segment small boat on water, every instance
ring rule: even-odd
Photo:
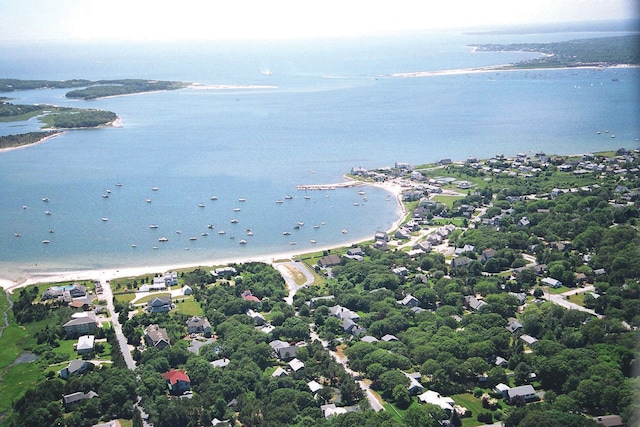
[[[223,235],[227,233],[223,230],[222,230],[218,231],[219,236],[220,235]]]
[[[287,231],[284,231],[286,232],[283,232],[283,235],[287,236],[285,235],[291,235],[291,233]]]
[[[304,225],[304,222],[298,222],[297,225],[301,227]]]
[[[239,243],[239,244],[244,245],[247,243],[246,240],[242,239],[244,240],[240,240]]]
[[[208,234],[207,232],[203,232],[202,234],[201,232],[201,236],[205,237],[209,235]]]
[[[353,206],[359,206],[359,203],[355,202],[354,201]]]
[[[294,198],[290,195],[286,195],[285,198],[285,200],[290,200]]]
[[[294,228],[295,230],[299,230],[301,227],[299,225],[295,225]]]
[[[109,198],[109,195],[105,193],[105,194],[102,195],[102,197],[106,199],[107,198]]]
[[[54,232],[54,230],[53,229],[49,229],[48,232],[48,233],[53,234]]]
[[[357,192],[359,193],[357,194],[364,195],[366,194],[365,191],[361,190]]]
[[[153,201],[149,198],[147,198],[146,201],[146,203],[150,203]]]
[[[297,245],[297,242],[290,242],[290,245]]]
[[[176,234],[182,234],[181,230],[176,230]]]
[[[41,199],[43,200],[41,201],[45,202],[49,202],[49,198],[46,197]]]
[[[203,208],[206,206],[202,203],[200,203],[199,202],[198,207]]]
[[[14,236],[17,237],[21,237],[21,234],[16,232],[15,234],[14,232]]]
[[[106,189],[106,193],[109,194],[112,192],[111,189]]]
[[[211,196],[210,199],[211,200],[213,201],[218,200],[218,197],[214,195],[215,196]]]
[[[212,229],[215,227],[213,226],[215,225],[209,224],[208,223],[207,228]]]
[[[341,234],[347,234],[347,230],[345,229],[344,228],[341,232],[343,233]]]
[[[312,198],[311,197],[307,195],[306,196],[305,194],[304,199],[308,200]]]
[[[235,224],[239,222],[239,220],[234,218],[234,220],[233,218],[230,222],[233,224]]]
[[[149,228],[152,229],[157,229],[158,227],[158,225],[156,224],[153,224],[149,225]]]
[[[232,210],[235,212],[237,212],[242,211],[240,210],[242,209],[237,207]]]
[[[119,182],[118,181],[115,185],[117,186],[115,187],[122,187],[123,185],[123,183]]]
[[[310,243],[315,244],[317,243],[316,240],[312,240],[314,239],[310,240]]]
[[[319,229],[320,227],[320,225],[314,225],[314,229]]]
[[[47,215],[51,215],[51,212],[47,210],[47,211],[44,212],[46,216]]]
[[[276,204],[282,204],[283,202],[283,200],[278,200],[280,199],[276,200]]]
[[[247,200],[243,198],[239,198],[238,201],[240,202],[244,202]]]
[[[51,242],[48,240],[43,240],[42,243],[44,244],[48,244]]]
[[[152,248],[153,250],[157,250],[159,248],[157,246],[153,246]]]
[[[164,237],[162,237],[157,240],[160,242],[167,242],[168,240],[168,238]]]
[[[103,217],[100,219],[104,222],[108,221],[108,218],[107,217]]]
[[[22,205],[22,209],[27,209],[27,206],[26,205]]]
[[[188,239],[192,241],[198,240],[197,239],[197,237],[193,236],[192,236]]]
[[[136,248],[138,246],[135,244],[131,244],[132,249],[133,248]]]
[[[153,191],[157,191],[160,189],[157,187],[152,187],[151,191],[152,190]]]
[[[254,234],[252,230],[251,229],[247,229],[246,232],[247,235],[249,236],[253,236]]]

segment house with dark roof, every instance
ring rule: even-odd
[[[416,298],[410,294],[407,294],[403,299],[398,301],[398,303],[404,306],[409,308],[418,306],[421,302]]]
[[[451,268],[454,270],[464,267],[465,267],[473,261],[469,258],[465,256],[460,256],[451,260]]]
[[[211,325],[206,317],[193,316],[186,321],[188,333],[192,334],[193,333],[201,333],[207,338],[211,337]]]
[[[190,379],[184,370],[178,370],[174,369],[170,371],[162,374],[167,383],[170,394],[178,396],[183,395],[185,392],[190,391]]]
[[[62,402],[65,408],[69,409],[83,400],[98,397],[98,394],[93,391],[86,392],[88,393],[81,392],[77,392],[65,395],[62,396]]]
[[[156,297],[149,301],[147,304],[146,310],[150,313],[161,313],[170,311],[173,307],[171,296],[165,296],[161,297]]]
[[[516,332],[524,326],[516,319],[514,318],[509,318],[506,328],[512,334]]]
[[[89,313],[88,315],[79,317],[75,317],[62,325],[65,330],[67,338],[76,337],[82,335],[92,334],[96,331],[97,327],[97,321],[94,313]]]
[[[324,256],[318,261],[318,265],[322,268],[325,268],[334,266],[339,265],[341,261],[340,257],[336,254],[330,254],[325,256]]]
[[[58,374],[62,379],[67,379],[73,375],[80,375],[94,368],[95,366],[94,364],[88,361],[78,359],[72,361],[64,368],[59,371]]]
[[[275,340],[269,343],[274,351],[278,359],[282,359],[281,360],[294,358],[299,347],[298,345],[294,344],[292,345],[286,342],[279,340]]]
[[[158,324],[150,324],[145,330],[145,334],[144,336],[147,346],[162,349],[170,346],[169,338],[167,332],[165,328],[160,328]]]
[[[478,299],[474,296],[470,295],[464,297],[464,302],[466,306],[470,309],[474,311],[476,311],[483,307],[484,306],[488,304],[483,301]]]

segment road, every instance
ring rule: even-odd
[[[353,377],[365,394],[369,402],[371,408],[377,412],[385,410],[383,406],[373,393],[368,384],[361,380],[356,379],[360,377],[359,373],[352,370],[348,367],[348,358],[339,356],[335,351],[328,350],[328,342],[320,338],[313,329],[310,333],[311,340],[313,341],[318,340],[329,353],[334,360],[342,365],[345,371]]]
[[[134,371],[136,367],[136,364],[131,355],[126,338],[122,331],[122,326],[119,322],[115,309],[113,301],[113,293],[109,282],[105,277],[101,277],[100,281],[102,285],[103,292],[100,298],[106,300],[108,309],[110,314],[110,319],[112,324],[125,362],[128,369]],[[144,410],[140,403],[140,398],[139,395],[134,405],[140,412],[143,422],[143,427],[153,427],[153,424],[148,422],[149,415]]]
[[[591,285],[581,288],[572,289],[566,292],[559,294],[551,294],[546,291],[543,295],[544,298],[552,302],[565,308],[570,309],[582,311],[590,314],[599,318],[603,318],[603,316],[597,313],[593,310],[578,305],[567,300],[567,296],[575,295],[579,293],[589,292],[593,292],[595,288]]]

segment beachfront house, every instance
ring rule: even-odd
[[[156,297],[149,301],[147,304],[146,310],[150,313],[161,313],[170,311],[173,307],[171,296],[164,296],[160,297]]]
[[[87,315],[79,317],[75,317],[70,320],[63,325],[67,338],[77,337],[81,335],[85,335],[92,334],[96,331],[97,327],[97,321],[94,313],[90,311]]]

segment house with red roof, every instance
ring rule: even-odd
[[[250,290],[246,290],[242,292],[241,296],[245,301],[260,302],[260,300],[258,297],[254,296]]]
[[[170,372],[163,373],[163,376],[167,382],[167,386],[170,392],[170,394],[179,396],[184,394],[186,392],[190,391],[190,379],[184,370],[174,370],[176,369],[168,371]]]

